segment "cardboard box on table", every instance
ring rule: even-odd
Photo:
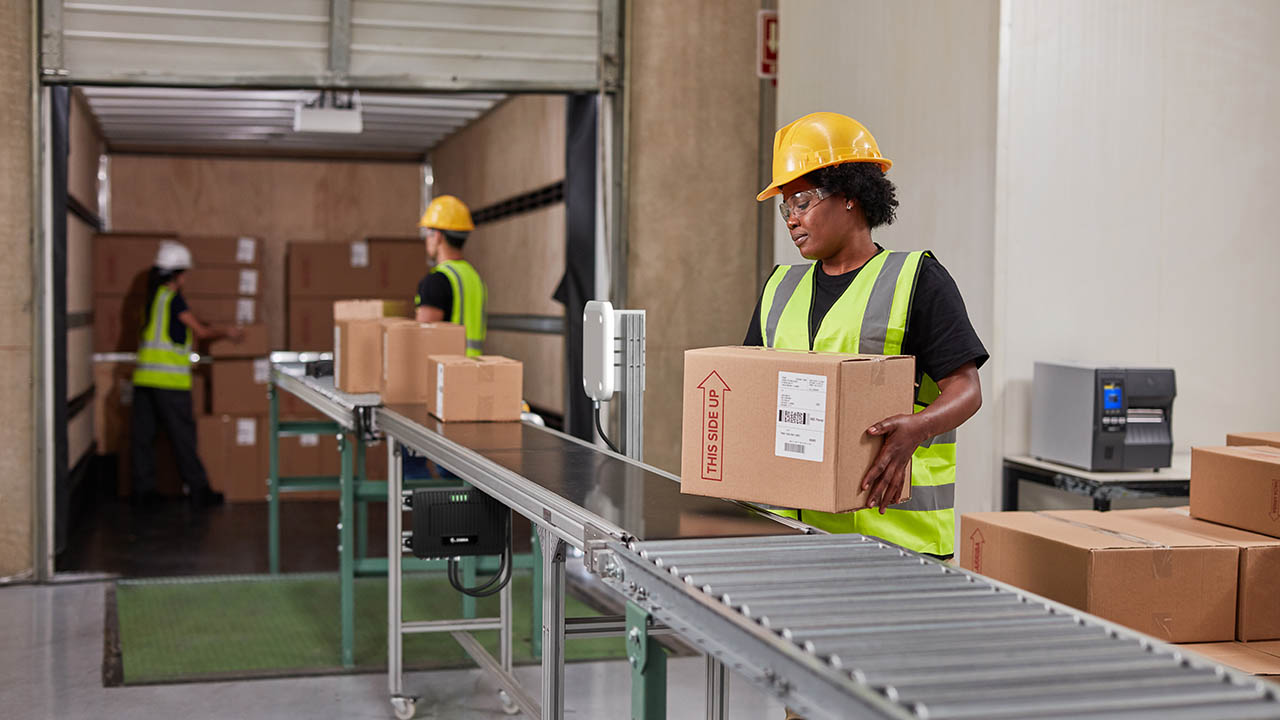
[[[1280,641],[1251,643],[1233,642],[1185,644],[1180,644],[1179,647],[1199,654],[1210,660],[1249,674],[1268,679],[1280,679]]]
[[[431,356],[464,356],[466,351],[465,329],[462,325],[442,322],[436,323],[405,322],[384,325],[382,330],[383,370],[379,392],[384,405],[403,404],[426,404],[433,391],[432,368],[428,360]]]
[[[1267,446],[1280,448],[1280,432],[1253,432],[1249,433],[1232,433],[1227,435],[1226,440],[1226,446]]]

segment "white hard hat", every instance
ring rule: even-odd
[[[192,267],[192,256],[188,248],[180,243],[171,241],[162,241],[159,247],[154,264],[156,268],[166,271],[174,271],[187,270]]]

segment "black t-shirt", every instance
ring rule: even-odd
[[[168,331],[170,341],[176,344],[181,344],[185,342],[187,335],[187,326],[180,320],[179,316],[184,312],[188,311],[189,307],[185,299],[181,293],[176,293],[171,301],[170,308],[169,328]]]
[[[415,299],[416,306],[420,307],[425,306],[437,308],[443,311],[445,319],[450,318],[452,307],[452,287],[447,277],[440,271],[426,274],[419,282]]]
[[[926,373],[935,380],[942,379],[970,361],[980,368],[990,356],[971,325],[962,297],[952,277],[935,258],[927,255],[922,258],[911,306],[909,311],[902,352],[916,357],[918,372]],[[826,275],[820,263],[814,274],[814,293],[809,331],[810,347],[824,317],[856,277],[861,268],[839,275]],[[754,312],[744,343],[749,346],[764,345],[760,327],[762,293]]]

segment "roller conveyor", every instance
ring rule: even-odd
[[[1146,717],[1159,718],[1280,718],[1280,696],[1275,686],[1059,604],[863,536],[799,535],[773,538],[612,543],[597,564],[607,584],[732,669],[811,718],[895,717],[900,718]]]

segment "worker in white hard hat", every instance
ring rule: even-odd
[[[210,489],[205,469],[198,455],[191,394],[192,380],[191,360],[193,339],[214,340],[226,338],[239,343],[244,332],[238,327],[215,327],[201,322],[190,309],[181,293],[187,271],[193,267],[190,249],[177,242],[162,241],[148,276],[148,299],[133,378],[134,391],[131,446],[133,495],[135,505],[152,506],[157,501],[154,445],[156,432],[161,426],[171,440],[181,477],[189,492],[192,505],[201,509],[223,503],[223,495]]]
[[[461,200],[450,194],[433,199],[420,221],[419,226],[423,233],[429,262],[433,267],[420,282],[415,296],[416,318],[419,322],[450,322],[463,325],[466,331],[466,351],[468,356],[482,355],[486,329],[485,304],[487,300],[487,289],[474,267],[463,258],[463,246],[475,226],[468,208]]]

